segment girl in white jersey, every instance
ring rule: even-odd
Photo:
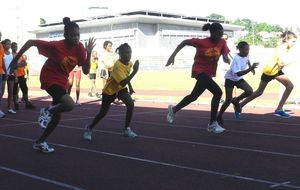
[[[236,118],[240,118],[239,117],[240,110],[236,110],[238,107],[234,105],[238,105],[239,101],[249,96],[253,93],[253,90],[249,84],[241,77],[251,71],[252,71],[254,75],[254,69],[257,67],[258,63],[253,63],[253,65],[251,65],[248,57],[249,51],[249,45],[246,41],[242,41],[238,43],[237,48],[239,51],[239,53],[235,55],[230,66],[230,68],[226,73],[224,79],[225,77],[225,87],[226,97],[225,101],[222,106],[217,117],[217,119],[218,123],[222,126],[224,123],[222,117],[223,114],[232,101],[232,103],[233,103],[235,110],[236,115],[235,113]],[[238,88],[242,89],[244,92],[237,97],[233,98],[232,97],[232,93],[235,86]]]

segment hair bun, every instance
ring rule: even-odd
[[[64,25],[66,25],[71,22],[70,18],[68,17],[64,17],[63,20]]]

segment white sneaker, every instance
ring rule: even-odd
[[[86,125],[84,131],[83,138],[90,141],[92,140],[92,130],[88,128],[88,125]]]
[[[75,106],[81,106],[81,104],[78,100],[75,104]]]
[[[47,110],[49,109],[43,108],[40,111],[40,116],[39,114],[38,122],[41,128],[45,129],[50,122],[52,118],[51,119],[52,114]]]
[[[129,127],[124,129],[123,130],[123,136],[125,137],[134,138],[138,136],[135,132],[133,132]]]
[[[4,118],[6,115],[3,111],[0,110],[0,118]]]
[[[174,106],[170,104],[168,107],[167,121],[171,124],[171,122],[172,124],[175,118],[175,113],[173,112],[173,108]]]
[[[42,151],[44,153],[49,153],[54,152],[54,148],[49,147],[47,143],[46,142],[36,143],[36,141],[33,145],[33,149],[35,150]]]
[[[221,133],[225,131],[227,129],[225,129],[219,125],[217,121],[212,122],[210,125],[209,123],[207,129],[209,132],[220,133]]]
[[[9,108],[8,113],[12,114],[16,114],[16,111],[12,110],[14,109],[10,109]]]

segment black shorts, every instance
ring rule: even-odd
[[[247,82],[243,79],[241,79],[237,81],[233,81],[229,79],[226,79],[225,82],[225,88],[234,88],[235,86],[239,88],[241,83]]]
[[[122,89],[118,92],[112,95],[110,95],[103,93],[102,96],[102,101],[110,102],[111,103],[117,98],[119,99],[118,95],[119,97],[120,95],[125,93],[129,94],[128,88],[123,88],[125,89]]]
[[[66,90],[62,87],[58,85],[53,85],[51,86],[47,89],[46,90],[48,93],[52,98],[53,99],[52,104],[55,105],[59,103],[61,98],[65,95],[67,94]]]
[[[108,78],[107,73],[107,72],[105,69],[101,69],[100,72],[100,77],[106,79]]]
[[[92,80],[96,79],[96,73],[90,73],[89,76],[90,80]]]
[[[1,76],[3,76],[2,80],[5,81],[15,81],[15,76],[11,75],[4,74]]]
[[[284,74],[281,69],[276,75],[270,76],[267,75],[263,73],[261,77],[261,80],[267,82],[267,83],[276,78],[277,76],[284,75]]]

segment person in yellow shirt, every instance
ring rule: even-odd
[[[90,68],[89,76],[91,83],[91,88],[89,93],[87,94],[91,97],[95,96],[96,94],[96,81],[95,83],[96,77],[96,73],[98,66],[98,59],[97,52],[95,51],[93,51],[91,55],[91,59]]]
[[[92,140],[92,130],[97,124],[107,113],[109,109],[112,102],[117,98],[121,100],[126,106],[127,110],[126,115],[125,126],[123,130],[123,136],[131,138],[137,137],[137,134],[133,132],[129,126],[132,118],[134,106],[134,102],[130,95],[135,92],[132,87],[130,82],[137,72],[139,67],[139,61],[137,60],[134,64],[130,61],[132,53],[131,47],[126,43],[124,43],[117,48],[117,52],[119,53],[119,59],[114,64],[110,78],[108,78],[107,82],[103,90],[102,97],[102,103],[101,108],[91,123],[86,125],[84,133],[83,138],[87,140]],[[126,86],[128,84],[129,92]],[[130,73],[132,67],[133,71]]]
[[[283,73],[282,68],[285,66],[294,62],[289,54],[290,49],[292,48],[297,40],[296,34],[290,31],[282,32],[281,38],[282,42],[276,49],[275,53],[272,57],[270,61],[264,66],[263,71],[258,89],[251,95],[245,99],[240,104],[234,106],[241,112],[242,107],[251,101],[258,97],[262,95],[267,85],[271,80],[275,79],[279,82],[285,86],[285,90],[277,107],[274,113],[274,115],[285,118],[289,118],[291,116],[283,110],[283,106],[288,98],[294,86],[288,77]]]

